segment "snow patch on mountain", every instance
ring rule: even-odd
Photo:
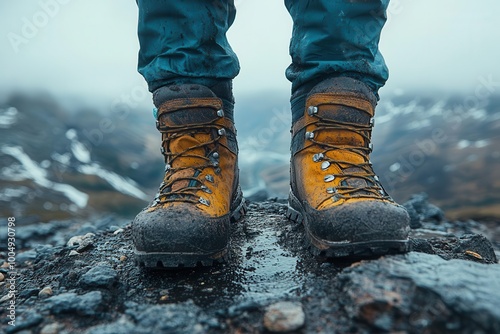
[[[12,125],[16,123],[17,121],[18,110],[14,107],[10,107],[6,109],[0,109],[0,128],[8,128]]]
[[[4,146],[0,149],[3,154],[9,155],[20,162],[22,168],[18,169],[17,180],[30,179],[34,181],[37,185],[62,193],[71,201],[80,208],[83,208],[87,206],[89,196],[70,185],[54,182],[48,179],[47,171],[41,167],[25,153],[22,147],[18,146]]]
[[[69,129],[66,133],[66,138],[70,140],[71,142],[71,150],[73,154],[74,157],[79,161],[83,163],[87,164],[91,162],[91,158],[89,150],[82,143],[78,141],[77,137],[77,133],[75,129]]]
[[[148,199],[148,196],[138,188],[138,186],[133,180],[129,178],[123,177],[113,172],[104,169],[96,163],[91,163],[93,164],[82,165],[78,167],[78,171],[84,174],[91,175],[95,175],[103,179],[109,183],[113,188],[122,193],[139,199],[146,200]]]

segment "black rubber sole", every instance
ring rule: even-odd
[[[135,261],[138,266],[150,270],[171,270],[187,268],[205,267],[209,267],[223,263],[227,261],[229,256],[228,247],[224,249],[209,253],[181,253],[149,252],[135,251]],[[239,203],[233,211],[230,218],[231,222],[235,222],[241,219],[245,214],[247,210],[245,200],[242,195],[237,199]]]
[[[373,240],[361,242],[334,242],[317,238],[308,230],[304,215],[298,210],[293,207],[290,203],[293,199],[292,194],[288,205],[287,214],[287,218],[294,222],[304,224],[305,230],[306,238],[310,245],[310,249],[314,256],[329,258],[352,259],[359,259],[376,257],[386,255],[406,253],[410,250],[410,244],[408,239],[404,240]]]
[[[136,251],[135,255],[137,264],[141,267],[151,270],[163,270],[202,267],[210,267],[225,262],[227,259],[227,248],[215,254],[197,254],[175,253],[151,253]]]

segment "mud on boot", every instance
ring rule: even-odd
[[[307,237],[315,254],[330,257],[347,257],[360,258],[408,251],[409,216],[403,206],[397,205],[384,189],[373,170],[369,155],[372,151],[371,136],[376,98],[367,86],[356,80],[345,77],[323,80],[309,92],[302,110],[303,116],[294,123],[292,130],[291,189],[287,214],[290,219],[304,224]]]
[[[245,211],[245,205],[238,179],[236,131],[232,119],[232,94],[229,86],[222,89],[224,100],[215,95],[213,91],[202,85],[176,85],[163,87],[154,92],[153,98],[156,106],[157,127],[162,136],[161,151],[165,159],[165,175],[154,200],[138,214],[132,223],[132,235],[136,250],[136,260],[140,266],[154,269],[205,266],[224,261],[227,255],[230,238],[230,222],[240,219]]]

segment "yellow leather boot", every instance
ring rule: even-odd
[[[371,136],[376,98],[367,86],[356,80],[344,77],[325,80],[316,85],[307,95],[303,116],[295,122],[292,129],[291,190],[289,199],[288,218],[304,223],[307,237],[316,254],[328,257],[366,257],[383,254],[404,252],[408,250],[409,217],[404,207],[396,204],[383,188],[373,170],[369,156],[372,150]]]
[[[176,85],[159,88],[154,94],[154,101],[157,108],[157,127],[162,137],[161,151],[165,158],[165,175],[155,199],[142,211],[137,215],[132,224],[132,235],[136,250],[136,259],[139,264],[148,268],[161,268],[207,266],[223,261],[227,255],[230,236],[230,222],[239,219],[245,212],[244,201],[238,180],[236,131],[232,121],[224,111],[225,108],[232,108],[232,93],[226,94],[231,96],[231,101],[225,103],[207,87],[198,85]]]

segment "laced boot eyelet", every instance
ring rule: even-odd
[[[210,202],[209,200],[202,197],[199,198],[199,203],[200,203],[206,206],[210,206]]]
[[[324,182],[328,183],[329,182],[333,182],[331,181],[335,180],[335,176],[330,174],[331,175],[326,175],[324,178]]]
[[[328,169],[330,167],[331,163],[328,161],[323,161],[321,165],[321,169],[324,170]]]
[[[213,176],[209,174],[210,175],[206,175],[205,178],[208,182],[213,183],[214,183],[214,178]]]
[[[221,109],[217,111],[217,116],[220,117],[224,117],[224,113],[223,109]]]
[[[318,108],[315,106],[309,106],[307,110],[308,115],[311,116],[318,113]]]
[[[314,136],[314,132],[306,132],[305,135],[305,139],[308,140],[309,140],[313,139],[315,135]]]
[[[314,162],[318,162],[322,160],[324,158],[324,154],[322,153],[318,153],[313,155],[313,160]]]
[[[201,186],[202,191],[203,191],[208,194],[212,194],[212,192],[209,188],[204,185]]]

